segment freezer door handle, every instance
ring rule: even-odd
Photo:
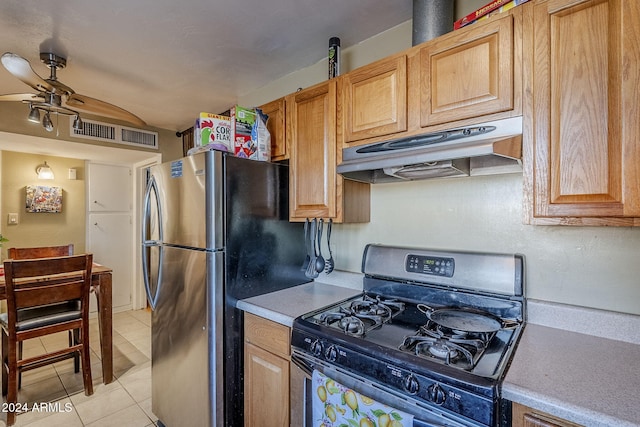
[[[164,247],[159,246],[159,258],[158,267],[157,282],[155,288],[155,293],[151,288],[151,281],[149,277],[148,265],[147,258],[147,251],[149,247],[144,247],[143,259],[144,279],[145,290],[149,304],[152,310],[156,309],[157,304],[160,293],[162,282],[162,267]]]
[[[162,271],[164,247],[160,244],[163,240],[162,222],[163,217],[161,204],[159,198],[159,194],[155,178],[152,174],[146,188],[144,203],[144,210],[142,220],[142,257],[143,277],[147,298],[152,310],[155,310],[159,296],[162,283]],[[150,282],[149,261],[151,247],[158,247],[159,251],[159,257],[157,265],[157,282],[155,288],[155,292],[152,291]],[[152,193],[154,194],[156,214],[157,213],[158,240],[153,240],[147,238],[150,233],[148,221],[151,214],[151,197]]]

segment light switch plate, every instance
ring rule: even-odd
[[[18,213],[9,213],[8,216],[8,224],[11,225],[17,225],[19,222]]]

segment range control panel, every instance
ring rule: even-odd
[[[406,259],[406,263],[405,268],[407,272],[448,277],[452,277],[454,273],[455,263],[453,258],[449,258],[426,256],[409,254]]]

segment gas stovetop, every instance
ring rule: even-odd
[[[425,360],[427,364],[424,369],[430,371],[434,369],[431,362],[461,371],[463,376],[467,374],[494,379],[499,378],[506,362],[510,347],[519,332],[521,324],[518,320],[502,319],[505,326],[496,331],[467,331],[445,327],[429,319],[421,303],[392,299],[371,293],[365,294],[303,316],[296,321],[298,327],[305,325],[320,336],[324,335],[327,340],[335,339],[357,352],[360,347],[363,352],[381,352],[387,356],[414,359],[413,363],[419,366]],[[465,314],[494,316],[489,313],[475,309],[472,311],[460,310]],[[396,285],[397,289],[412,285]]]
[[[374,381],[418,399],[487,425],[494,425],[502,379],[525,322],[525,301],[523,295],[523,257],[516,255],[441,251],[368,245],[363,256],[364,290],[362,295],[302,316],[294,321],[292,339],[294,351],[300,352],[364,378]]]

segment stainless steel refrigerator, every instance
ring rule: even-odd
[[[152,312],[152,410],[165,427],[198,426],[243,426],[243,328],[241,312],[235,307],[237,300],[293,286],[307,281],[301,268],[305,255],[302,224],[288,222],[288,166],[237,158],[219,151],[208,151],[150,168],[142,223],[143,235],[142,255],[145,287]]]

